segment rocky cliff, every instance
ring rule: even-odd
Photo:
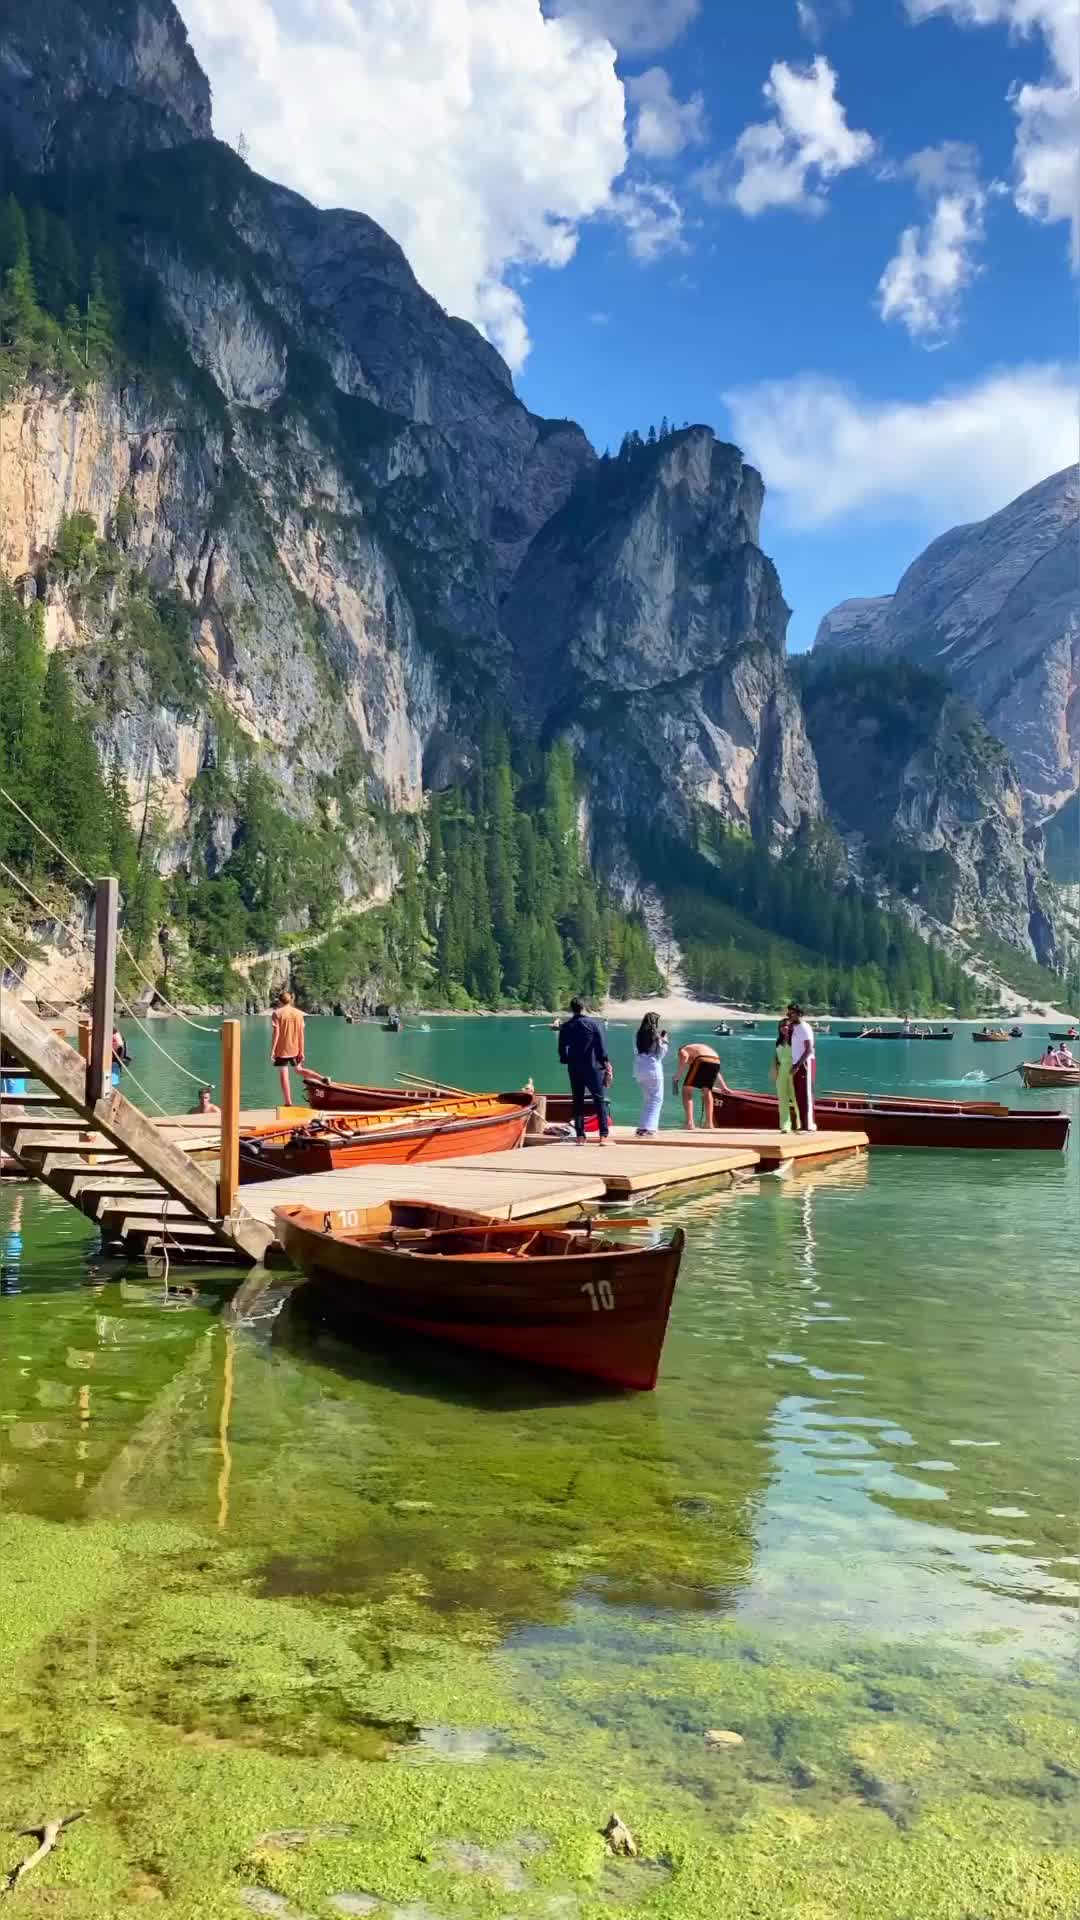
[[[870,878],[904,895],[933,920],[976,939],[986,930],[1051,967],[1059,958],[1046,885],[1041,835],[1025,832],[1022,790],[1008,755],[971,706],[949,692],[946,681],[900,660],[872,664],[849,655],[812,668],[804,675],[803,700],[809,734],[819,764],[828,814],[846,841],[851,857]]]
[[[66,165],[94,166],[211,135],[210,87],[192,51],[181,18],[169,0],[34,0],[0,0],[0,126],[17,162],[30,174]]]
[[[687,833],[701,809],[775,844],[822,811],[819,779],[785,663],[786,608],[775,568],[758,546],[763,487],[760,476],[706,427],[693,427],[605,461],[584,476],[560,513],[552,517],[528,548],[502,610],[520,706],[540,731],[572,730],[594,775],[594,802],[613,817]]]
[[[901,656],[946,674],[952,685],[978,709],[990,730],[1006,746],[1020,776],[1030,819],[1045,818],[1076,789],[1080,772],[1080,475],[1072,466],[1052,476],[985,521],[951,530],[932,544],[908,570],[893,597],[845,602],[824,618],[815,642],[815,652],[858,650],[872,658]]]
[[[423,836],[413,830],[426,791],[458,782],[475,765],[481,717],[510,720],[535,742],[570,734],[587,778],[579,819],[605,840],[626,896],[637,884],[626,854],[638,826],[692,838],[707,817],[778,847],[827,807],[863,843],[894,832],[921,849],[957,848],[956,916],[977,916],[982,885],[1009,937],[1026,946],[1032,879],[1007,770],[989,764],[967,788],[955,778],[960,721],[947,720],[901,766],[883,734],[878,799],[825,785],[785,658],[786,609],[775,569],[758,545],[763,480],[703,425],[599,459],[576,424],[532,415],[491,344],[425,294],[398,246],[364,214],[321,210],[258,176],[210,135],[209,91],[170,0],[46,0],[31,11],[0,0],[0,161],[42,249],[43,324],[30,323],[5,379],[0,567],[72,662],[105,760],[124,773],[133,807],[162,814],[161,866],[213,877],[250,850],[251,779],[257,775],[285,817],[318,833],[323,891],[360,907],[386,901]],[[905,603],[937,607],[933,591],[904,586],[888,609],[870,605],[845,625],[873,644]],[[1043,579],[1061,581],[1050,508],[1039,518]],[[74,308],[47,291],[80,270],[85,277]],[[282,926],[303,929],[313,908],[289,903]],[[1006,566],[1014,609],[1028,589]],[[969,809],[984,803],[993,821],[981,831]],[[1004,610],[997,652],[1013,642]]]

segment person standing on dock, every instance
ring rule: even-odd
[[[816,1053],[814,1032],[798,1003],[790,1003],[787,1010],[787,1016],[792,1025],[792,1075],[801,1128],[807,1131],[817,1131],[814,1115],[814,1084],[816,1072]]]
[[[610,1132],[605,1091],[611,1084],[613,1073],[602,1026],[598,1022],[586,1016],[583,1002],[576,998],[571,1001],[571,1018],[559,1028],[559,1060],[567,1068],[572,1096],[575,1134],[579,1144],[584,1144],[586,1135],[586,1098],[591,1097],[598,1115],[600,1144],[606,1144]]]
[[[304,1063],[304,1014],[295,1006],[291,992],[282,991],[272,1017],[271,1062],[278,1069],[284,1104],[292,1105],[290,1070],[292,1066],[302,1067]]]
[[[773,1063],[770,1071],[777,1088],[780,1131],[788,1132],[799,1129],[801,1124],[799,1110],[794,1089],[792,1047],[792,1023],[786,1016],[779,1024]]]
[[[713,1091],[720,1073],[720,1055],[707,1043],[687,1043],[680,1050],[672,1090],[678,1095],[681,1076],[685,1123],[688,1129],[696,1129],[693,1097],[695,1089],[701,1093],[702,1113],[702,1125],[710,1129],[714,1124]]]
[[[664,1098],[664,1080],[663,1063],[668,1051],[668,1036],[660,1027],[659,1017],[655,1011],[645,1013],[636,1037],[634,1075],[642,1094],[642,1107],[637,1133],[639,1137],[651,1137],[657,1132]]]

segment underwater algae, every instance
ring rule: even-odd
[[[0,1823],[11,1837],[5,1868],[21,1855],[14,1831],[54,1811],[88,1810],[18,1897],[29,1911],[107,1920],[145,1904],[176,1920],[252,1914],[252,1892],[272,1898],[264,1912],[331,1920],[338,1896],[373,1898],[375,1916],[414,1912],[442,1920],[710,1920],[726,1911],[771,1920],[1070,1920],[1080,1909],[1080,1724],[1076,1695],[1050,1666],[1002,1674],[868,1646],[823,1648],[803,1659],[726,1619],[697,1615],[640,1617],[593,1603],[498,1650],[462,1644],[405,1588],[391,1607],[266,1594],[256,1557],[228,1548],[220,1561],[201,1536],[176,1527],[93,1522],[78,1528],[10,1515],[0,1523],[5,1595],[18,1593],[15,1620],[30,1618],[5,1679]],[[419,1729],[432,1724],[497,1731],[505,1742],[465,1765],[424,1747]],[[612,1861],[599,1831],[615,1808],[637,1838],[644,1870]],[[717,1724],[741,1733],[742,1749],[712,1753],[703,1734]]]

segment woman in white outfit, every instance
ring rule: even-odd
[[[657,1133],[664,1097],[663,1063],[668,1051],[667,1034],[660,1029],[659,1016],[653,1011],[645,1015],[637,1033],[634,1075],[642,1092],[642,1108],[637,1133],[638,1137],[647,1137]]]

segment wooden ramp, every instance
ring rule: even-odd
[[[866,1134],[860,1131],[783,1132],[779,1130],[665,1128],[653,1139],[639,1140],[632,1128],[617,1126],[613,1130],[621,1158],[629,1142],[646,1152],[668,1151],[674,1144],[685,1150],[692,1146],[701,1154],[710,1151],[724,1153],[743,1148],[750,1152],[761,1171],[774,1171],[782,1165],[808,1166],[821,1164],[865,1151],[869,1144]]]

